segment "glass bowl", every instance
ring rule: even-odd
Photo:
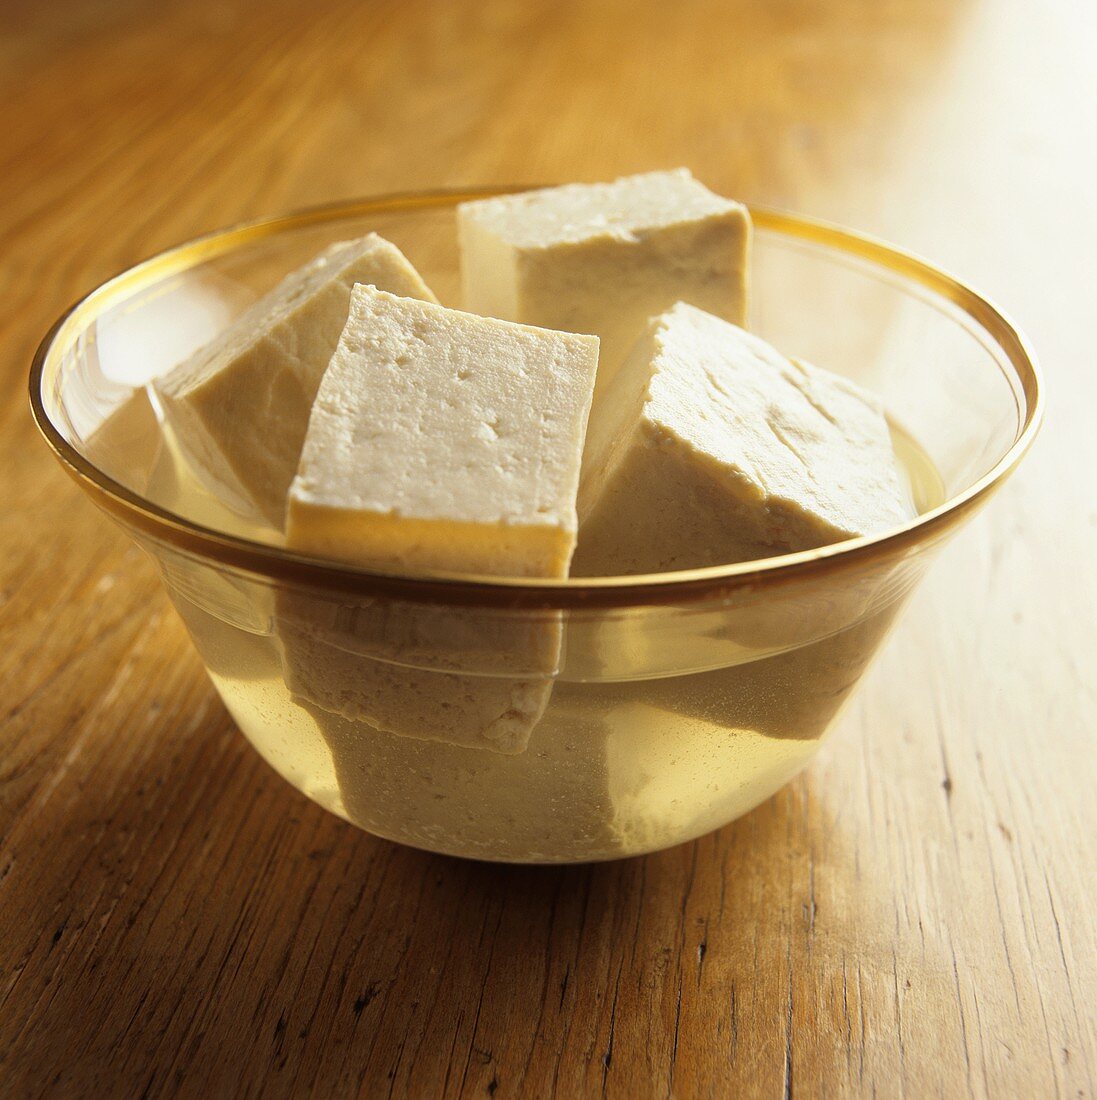
[[[884,399],[921,513],[902,529],[762,561],[658,575],[548,581],[440,574],[405,576],[338,565],[285,551],[276,532],[243,521],[201,490],[164,436],[144,385],[209,339],[261,292],[333,241],[376,230],[403,249],[444,303],[459,304],[455,204],[499,190],[395,196],[325,207],[209,235],[140,264],[91,293],[58,321],[37,351],[29,383],[34,416],[49,445],[83,490],[151,555],[219,694],[248,740],[285,779],[317,803],[376,835],[434,851],[488,860],[555,862],[598,860],[658,850],[716,829],[769,797],[810,761],[935,551],[1012,472],[1036,433],[1041,409],[1039,373],[1022,337],[986,299],[919,259],[855,233],[769,210],[755,209],[752,327],[782,350],[853,378]],[[517,712],[533,721],[524,749],[507,755],[467,743],[468,724]]]

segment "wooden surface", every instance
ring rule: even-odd
[[[1097,706],[1094,296],[1097,280],[1096,6],[1087,0],[905,0],[468,3],[191,0],[7,0],[0,10],[0,556],[0,1092],[5,1096],[581,1096],[1095,1096]],[[504,869],[432,857],[374,840],[324,814],[278,779],[233,730],[144,558],[78,495],[34,435],[23,380],[34,345],[61,307],[109,274],[171,242],[237,220],[323,200],[395,189],[507,181],[591,178],[683,162],[722,192],[849,223],[924,252],[998,297],[1028,330],[1048,369],[1052,415],[1022,472],[940,559],[833,740],[807,774],[744,820],[696,843],[641,860],[562,870]]]

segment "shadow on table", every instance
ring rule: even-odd
[[[650,1054],[656,1063],[671,1063],[676,1017],[701,1011],[709,997],[728,1002],[727,974],[769,965],[776,972],[787,955],[790,924],[801,922],[800,904],[791,907],[792,881],[804,862],[792,835],[804,826],[805,795],[793,788],[736,824],[691,844],[643,858],[571,867],[519,867],[468,862],[391,845],[338,826],[333,848],[304,855],[320,869],[313,882],[303,881],[242,921],[231,965],[197,995],[205,1004],[193,1027],[200,1039],[183,1078],[206,1092],[251,1085],[328,1095],[495,1095],[539,1095],[553,1079],[566,1095],[601,1085],[605,1076]],[[775,1027],[785,1012],[783,1000],[773,1003]]]
[[[784,965],[790,923],[801,919],[790,899],[802,874],[809,801],[798,784],[722,831],[663,853],[611,863],[545,868],[483,864],[427,854],[371,838],[318,809],[293,792],[241,744],[217,762],[225,786],[203,804],[179,797],[158,835],[141,838],[143,808],[130,799],[117,848],[134,856],[112,863],[113,839],[88,842],[112,797],[92,790],[64,808],[56,832],[99,852],[92,909],[77,913],[90,888],[73,886],[70,910],[41,916],[59,926],[52,945],[44,931],[7,1027],[0,1054],[28,1095],[49,1087],[76,1095],[361,1095],[538,1094],[554,1079],[564,1095],[602,1084],[604,1076],[651,1056],[654,1065],[672,1062],[676,1020],[723,1028],[735,974]],[[211,745],[226,744],[224,729],[197,745],[182,770],[209,768]],[[53,904],[45,887],[27,882],[19,904],[40,909]],[[255,790],[254,804],[229,806],[240,790]],[[780,997],[773,1004],[775,1027],[786,1011]]]

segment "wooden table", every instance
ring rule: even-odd
[[[1086,0],[960,0],[445,2],[7,0],[0,13],[0,470],[0,672],[4,686],[0,796],[0,1091],[6,1096],[579,1096],[1095,1096],[1097,701],[1097,538],[1094,319],[1097,272],[1096,6]],[[432,857],[369,838],[322,812],[280,781],[233,730],[145,559],[79,496],[36,437],[25,406],[24,377],[34,345],[61,307],[111,273],[170,243],[232,221],[343,196],[463,183],[588,179],[683,162],[719,191],[851,224],[929,255],[998,297],[1028,330],[1047,367],[1052,412],[1040,443],[1015,480],[939,561],[833,740],[809,772],[747,818],[689,846],[618,864],[555,870],[497,868]]]

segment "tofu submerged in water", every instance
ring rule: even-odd
[[[577,537],[576,492],[597,360],[597,339],[492,320],[358,286],[351,297],[350,316],[318,392],[287,508],[286,544],[295,549],[361,565],[414,573],[425,569],[514,576],[566,577]],[[521,752],[547,701],[560,646],[557,619],[525,622],[518,616],[501,616],[499,632],[487,638],[482,612],[390,602],[335,607],[302,595],[285,595],[280,602],[280,624],[290,690],[310,704],[400,735]]]
[[[437,301],[411,264],[394,245],[373,233],[362,238],[334,244],[304,267],[292,273],[233,322],[222,334],[191,358],[151,384],[169,427],[195,474],[230,507],[244,515],[257,515],[276,528],[282,528],[287,491],[296,471],[313,400],[346,322],[351,290],[355,283],[368,283],[404,296]]]
[[[692,306],[680,303],[655,319],[630,354],[591,421],[579,495],[580,534],[572,575],[632,574],[717,565],[808,549],[903,524],[914,512],[894,454],[887,422],[877,401],[847,379],[786,358],[755,335]]]
[[[575,184],[463,203],[458,212],[464,306],[471,311],[553,329],[596,334],[601,340],[598,400],[649,318],[682,299],[737,324],[746,324],[748,267],[751,225],[746,207],[713,194],[684,169],[629,176],[611,183]]]

